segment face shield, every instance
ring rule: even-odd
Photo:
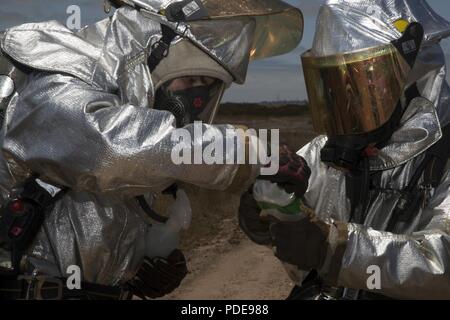
[[[226,69],[233,77],[234,82],[241,84],[245,82],[249,62],[254,59],[260,59],[285,54],[296,48],[302,39],[303,31],[303,17],[300,10],[280,0],[141,0],[117,0],[116,5],[128,4],[140,8],[143,15],[168,26],[184,38],[188,39]]]
[[[438,106],[443,104],[438,102],[442,80],[445,70],[441,69],[443,60],[430,53],[430,48],[436,48],[439,41],[450,34],[450,24],[441,17],[423,0],[379,0],[375,1],[359,0],[326,0],[318,15],[312,49],[302,57],[306,84],[315,126],[318,131],[328,135],[327,144],[321,149],[321,161],[354,170],[359,169],[367,148],[381,148],[398,128],[402,117],[410,102],[417,96],[421,96],[434,102]],[[411,32],[410,25],[420,24],[422,32],[411,38],[405,38],[405,33]]]
[[[189,22],[193,41],[202,46],[219,61],[233,73],[236,83],[244,83],[246,76],[249,61],[271,57],[287,53],[295,49],[302,39],[303,31],[303,17],[300,10],[282,1],[270,0],[230,0],[226,1],[210,0],[201,0],[205,10],[208,15],[208,19]]]
[[[393,44],[389,44],[358,51],[314,58],[310,50],[302,56],[304,74],[315,130],[320,133],[324,133],[330,136],[351,135],[367,133],[381,127],[390,120],[404,91],[411,68]]]
[[[401,37],[405,27],[410,23],[420,23],[424,30],[424,34],[419,55],[416,64],[409,74],[406,87],[415,82],[419,84],[420,94],[435,104],[441,117],[445,117],[447,106],[439,102],[442,88],[447,87],[441,85],[446,72],[444,68],[445,60],[443,54],[436,54],[440,49],[439,42],[450,35],[450,23],[433,10],[426,0],[379,0],[375,1],[359,0],[326,0],[321,7],[316,24],[316,29],[310,55],[320,57],[342,55],[346,53],[354,53],[369,48],[382,47]],[[325,132],[322,125],[321,132]]]
[[[304,74],[315,129],[332,137],[341,136],[358,135],[368,137],[373,133],[374,138],[369,142],[376,142],[376,132],[392,122],[395,114],[397,120],[406,106],[402,104],[402,99],[409,84],[409,79],[422,43],[424,32],[422,25],[417,23],[411,23],[405,29],[402,37],[390,43],[356,51],[316,57],[312,54],[311,50],[302,55]]]
[[[416,84],[409,84],[410,76],[423,41],[424,29],[420,23],[410,23],[400,38],[390,43],[355,51],[315,57],[310,50],[302,55],[304,74],[315,129],[319,132],[328,135],[328,141],[321,151],[321,160],[337,167],[352,170],[358,166],[363,158],[367,165],[367,158],[363,157],[364,150],[371,145],[377,145],[388,140],[399,124],[402,116],[411,101],[419,95]]]

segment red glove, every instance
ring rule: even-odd
[[[266,180],[278,184],[279,187],[289,193],[295,193],[296,197],[300,198],[304,196],[308,188],[311,171],[305,159],[290,150],[287,145],[280,146],[279,163],[279,170],[277,174],[273,176],[261,176],[257,179]]]

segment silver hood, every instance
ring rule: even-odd
[[[438,111],[440,120],[443,125],[450,123],[450,103],[449,98],[450,90],[446,80],[445,56],[439,43],[443,39],[450,36],[450,23],[436,13],[425,0],[328,0],[321,8],[317,21],[317,28],[313,44],[312,52],[317,56],[332,55],[371,47],[388,43],[400,37],[401,33],[395,28],[394,23],[400,19],[410,22],[418,22],[423,25],[425,32],[425,38],[415,66],[410,76],[410,83],[417,82],[422,96],[433,102]]]

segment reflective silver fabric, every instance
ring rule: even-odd
[[[255,59],[278,55],[291,51],[298,45],[302,38],[304,25],[302,12],[297,8],[283,1],[277,0],[230,0],[226,1],[218,0],[200,0],[208,15],[207,19],[213,19],[221,23],[228,19],[247,17],[256,21],[256,33],[252,44],[251,57]],[[170,4],[181,1],[179,0],[129,0],[135,4],[154,12],[164,11]],[[208,35],[204,34],[196,33],[196,37],[202,42],[202,37]],[[227,31],[225,25],[218,28],[222,31]]]
[[[450,123],[450,89],[445,81],[446,68],[445,63],[445,56],[440,45],[439,41],[450,36],[450,23],[434,12],[425,0],[329,0],[321,8],[317,21],[316,30],[312,51],[315,56],[323,56],[363,49],[388,43],[402,36],[393,24],[397,20],[402,19],[412,22],[419,22],[424,26],[425,36],[422,49],[417,59],[416,64],[411,74],[410,83],[418,81],[419,86],[422,96],[433,102],[438,110],[439,115],[442,124]]]
[[[388,44],[343,54],[322,57],[312,56],[310,50],[302,55],[302,63],[315,132],[326,134],[330,136],[365,133],[373,131],[387,123],[392,116],[404,91],[411,68],[402,57],[397,49],[392,44]]]
[[[374,265],[379,266],[381,270],[381,290],[375,291],[393,298],[416,299],[450,298],[450,171],[447,170],[439,187],[430,191],[431,199],[427,207],[423,209],[395,234],[384,232],[400,197],[400,191],[404,189],[424,158],[423,151],[441,138],[441,132],[435,110],[431,104],[420,105],[416,103],[409,116],[403,118],[401,126],[381,153],[380,157],[371,161],[371,170],[382,170],[381,185],[382,192],[372,199],[367,217],[363,225],[349,224],[348,242],[337,285],[355,289],[367,290],[368,267]],[[298,152],[303,155],[311,167],[312,173],[306,199],[307,204],[312,207],[320,218],[328,221],[335,220],[348,222],[350,218],[350,204],[346,194],[345,176],[342,172],[327,166],[320,161],[320,151],[327,141],[326,136],[320,136]],[[302,278],[303,272],[298,271],[294,280]],[[397,153],[398,148],[403,149]]]
[[[14,183],[21,180],[31,171],[39,173],[43,181],[59,186],[69,186],[71,191],[57,202],[29,253],[27,260],[30,266],[50,275],[65,276],[67,267],[74,264],[81,267],[84,281],[106,284],[117,284],[128,280],[145,254],[145,237],[148,227],[144,214],[135,201],[134,196],[146,193],[160,192],[177,180],[214,190],[224,190],[234,183],[240,165],[175,165],[171,159],[171,152],[176,142],[171,139],[176,119],[169,113],[148,108],[153,102],[153,83],[146,64],[148,48],[159,36],[160,25],[149,20],[135,10],[124,8],[116,11],[111,20],[107,19],[76,34],[55,22],[22,25],[9,30],[1,40],[1,48],[9,56],[27,66],[39,70],[28,77],[28,82],[13,98],[8,108],[4,128],[1,134],[2,154],[0,158],[0,190],[3,202]],[[201,150],[212,142],[212,138],[233,127],[204,125],[203,129],[212,130],[203,140],[196,139],[191,146]],[[250,183],[259,172],[257,165],[244,181]],[[185,128],[193,135],[194,127],[191,125]]]
[[[167,21],[164,13],[169,5],[180,0],[130,0],[126,1],[145,10],[145,14],[171,27],[184,37],[189,39],[210,55],[233,75],[236,83],[243,84],[246,77],[248,64],[250,59],[259,59],[288,53],[297,47],[303,37],[303,15],[299,9],[279,0],[199,0],[207,13],[207,17],[184,23],[176,23]]]
[[[368,267],[374,265],[381,268],[381,289],[375,292],[395,298],[450,299],[450,174],[448,168],[439,187],[429,191],[430,200],[427,206],[423,208],[395,233],[384,232],[400,197],[400,191],[406,187],[424,158],[424,152],[440,139],[442,125],[450,123],[449,88],[445,80],[446,71],[444,54],[437,41],[450,35],[450,24],[434,13],[425,1],[393,0],[361,1],[330,0],[323,6],[318,19],[318,28],[314,42],[314,50],[320,54],[331,54],[365,48],[388,42],[400,36],[390,23],[400,18],[424,23],[426,39],[409,82],[417,81],[422,98],[414,99],[402,119],[401,125],[377,157],[370,160],[370,169],[381,173],[381,192],[372,194],[369,212],[363,224],[349,224],[348,243],[339,277],[339,286],[357,289],[367,290]],[[346,192],[345,174],[323,164],[320,159],[320,151],[328,138],[320,136],[298,152],[305,157],[312,170],[312,174],[306,200],[322,219],[348,222],[350,218],[350,204]],[[297,278],[302,278],[303,272],[296,272]]]
[[[388,43],[401,37],[401,33],[394,26],[395,21],[402,19],[412,22],[418,22],[422,24],[425,31],[424,46],[430,46],[449,36],[450,36],[450,23],[434,12],[425,0],[328,0],[321,8],[317,22],[313,50],[314,54],[320,56],[346,52],[372,47]]]
[[[2,113],[7,107],[14,94],[15,90],[20,87],[23,83],[26,76],[23,72],[16,67],[0,50],[0,113]],[[4,33],[0,32],[0,39],[2,38]]]
[[[250,60],[250,56],[251,48],[255,33],[256,25],[254,21],[245,17],[243,18],[237,18],[230,20],[227,19],[222,21],[213,20],[197,21],[191,23],[189,31],[187,33],[188,37],[225,67],[234,77],[236,82],[240,84],[245,82],[248,67]],[[222,28],[213,28],[219,23]]]

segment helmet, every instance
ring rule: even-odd
[[[303,33],[303,16],[300,10],[282,1],[276,0],[156,0],[108,0],[117,7],[128,5],[139,9],[142,13],[150,18],[170,27],[180,35],[189,40],[224,67],[233,77],[235,82],[241,84],[245,82],[249,61],[279,55],[290,52],[300,43]]]

